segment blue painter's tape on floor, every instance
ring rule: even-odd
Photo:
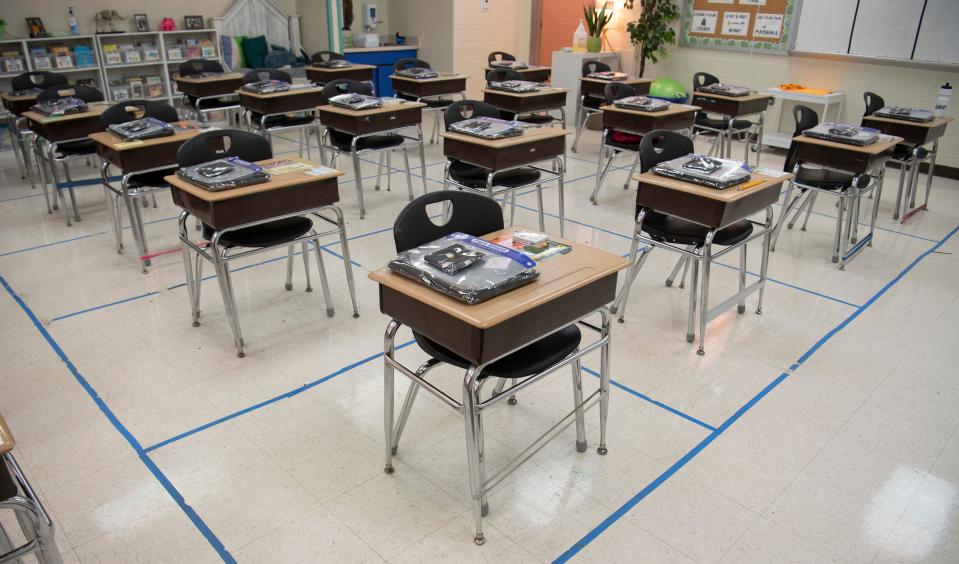
[[[139,295],[92,307],[55,317],[50,320],[53,322],[98,310],[133,301],[158,294],[160,293],[156,291],[151,291]]]
[[[135,451],[142,462],[213,548],[224,562],[231,564],[237,562],[223,544],[191,506],[187,504],[182,495],[156,464],[149,458],[139,442],[121,422],[88,381],[83,377],[58,344],[40,322],[36,316],[2,276],[0,276],[0,283],[30,320],[81,386],[87,393],[107,419]]]

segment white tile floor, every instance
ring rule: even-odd
[[[903,226],[890,219],[898,172],[889,170],[875,243],[840,273],[829,260],[834,221],[832,203],[822,197],[806,231],[784,232],[772,261],[763,316],[724,314],[710,325],[705,358],[685,341],[686,292],[662,285],[674,259],[662,251],[652,254],[632,293],[626,323],[615,326],[609,456],[575,452],[570,432],[553,442],[492,495],[486,546],[472,545],[462,421],[422,398],[407,428],[392,476],[382,473],[381,346],[386,319],[378,313],[376,287],[365,276],[393,255],[389,226],[406,201],[403,175],[393,174],[393,191],[374,192],[367,180],[367,218],[360,221],[350,172],[343,180],[341,195],[356,263],[361,318],[352,320],[336,242],[331,240],[325,256],[338,314],[327,319],[319,292],[303,293],[299,267],[294,292],[283,291],[284,261],[253,262],[234,277],[249,356],[238,360],[214,281],[206,282],[201,327],[192,328],[179,254],[160,256],[144,275],[130,255],[113,252],[102,191],[95,185],[77,189],[83,221],[67,228],[62,211],[48,216],[41,195],[18,177],[10,150],[0,151],[0,409],[19,440],[16,453],[57,521],[57,540],[67,562],[538,562],[576,560],[611,562],[958,562],[959,556],[959,355],[955,346],[959,320],[959,236],[959,181],[935,180],[930,211]],[[586,132],[578,155],[570,155],[567,177],[567,237],[618,253],[627,251],[635,192],[623,192],[624,169],[611,173],[596,207],[586,202],[594,181],[598,133]],[[502,406],[487,418],[487,444],[491,465],[503,462],[542,432],[570,401],[567,378],[558,377],[520,395],[519,406]],[[157,208],[144,209],[151,250],[176,247],[175,207],[164,193]],[[427,148],[429,187],[436,190],[443,171],[441,149]],[[735,287],[735,271],[714,268],[713,295]],[[535,225],[534,197],[521,196],[517,222]],[[764,166],[781,167],[782,154],[763,154]],[[589,413],[589,440],[597,441],[596,413]],[[73,178],[93,177],[95,169],[76,166]],[[457,373],[437,370],[455,390]],[[753,251],[749,269],[757,271],[759,252]],[[555,212],[555,188],[545,200]],[[401,356],[422,356],[411,346]]]

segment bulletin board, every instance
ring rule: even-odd
[[[681,44],[693,46],[787,54],[790,43],[790,36],[796,0],[685,0],[681,30]]]

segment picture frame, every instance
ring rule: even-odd
[[[149,27],[148,18],[146,14],[133,14],[133,26],[135,32],[149,32]]]
[[[184,17],[184,28],[188,30],[199,30],[204,29],[203,16],[197,15],[188,15]]]
[[[41,18],[37,17],[25,17],[30,38],[36,38],[47,37],[49,36],[46,30]]]

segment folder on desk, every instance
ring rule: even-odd
[[[147,117],[120,124],[112,124],[108,126],[108,130],[127,141],[142,140],[174,135],[175,133],[174,128],[166,122],[152,117]]]
[[[926,123],[932,121],[935,117],[932,111],[922,109],[892,106],[886,106],[873,113],[874,116],[879,117],[909,121],[914,122]]]
[[[806,136],[834,142],[858,146],[866,146],[875,143],[879,138],[880,132],[875,129],[845,124],[833,123],[826,122],[816,126],[803,132]]]
[[[62,98],[41,102],[33,106],[32,109],[47,116],[61,116],[76,113],[84,112],[88,110],[87,103],[77,97],[69,96]]]
[[[644,96],[630,96],[614,101],[613,105],[619,108],[649,112],[664,111],[670,107],[670,103],[667,101],[651,98]]]
[[[650,169],[653,173],[717,189],[725,189],[749,181],[751,177],[749,171],[742,162],[712,157],[700,154],[691,154],[661,163]]]

